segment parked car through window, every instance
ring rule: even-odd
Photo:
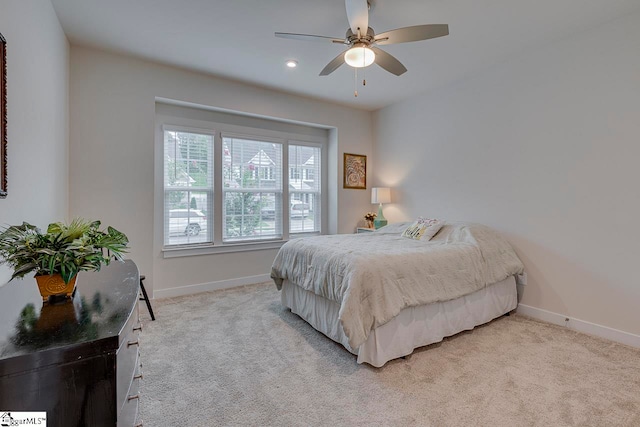
[[[169,211],[170,214],[169,223],[170,234],[174,235],[178,234],[182,234],[190,236],[195,236],[202,232],[206,231],[207,227],[207,219],[205,214],[201,210],[191,209],[174,209]]]

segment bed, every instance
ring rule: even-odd
[[[523,271],[523,265],[507,241],[491,228],[479,224],[465,223],[445,224],[430,241],[415,240],[400,236],[409,223],[398,223],[384,227],[372,233],[308,237],[289,241],[279,251],[272,266],[271,276],[281,293],[282,303],[315,328],[357,356],[357,362],[380,367],[390,360],[411,354],[416,348],[440,341],[444,338],[485,323],[516,308],[517,297],[515,276]]]

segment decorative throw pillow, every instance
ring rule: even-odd
[[[419,217],[419,218],[405,229],[401,236],[417,240],[429,241],[441,228],[444,224],[441,220]]]

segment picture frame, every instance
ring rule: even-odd
[[[343,166],[343,188],[348,189],[366,189],[366,155],[361,155],[349,153],[344,153]]]
[[[7,78],[6,55],[6,41],[0,33],[0,198],[6,198],[7,194]]]

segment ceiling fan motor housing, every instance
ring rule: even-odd
[[[364,43],[368,46],[374,42],[375,32],[371,27],[368,27],[366,34],[358,37],[358,35],[353,33],[351,29],[349,28],[346,33],[346,44],[351,46],[356,43]]]

